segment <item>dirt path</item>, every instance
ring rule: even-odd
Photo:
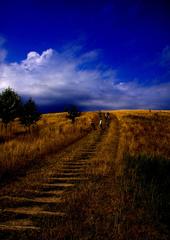
[[[40,239],[40,233],[43,228],[52,228],[57,225],[60,226],[64,226],[64,222],[66,221],[67,215],[65,211],[64,200],[64,196],[66,192],[73,191],[77,188],[79,184],[89,180],[85,174],[85,170],[89,163],[91,158],[98,152],[97,148],[102,140],[107,136],[109,129],[101,131],[99,130],[94,131],[79,141],[66,148],[66,150],[56,155],[50,156],[47,161],[47,165],[39,169],[37,168],[28,172],[26,176],[21,178],[14,182],[3,187],[0,191],[0,240],[7,239]]]
[[[29,235],[35,231],[39,232],[43,226],[50,222],[50,218],[55,218],[56,221],[63,221],[65,216],[63,203],[64,193],[67,191],[72,191],[80,181],[86,181],[83,174],[88,161],[95,153],[97,144],[99,143],[106,132],[96,131],[66,149],[66,151],[52,157],[47,166],[41,169],[36,169],[28,173],[27,176],[1,189],[0,206],[0,239],[10,238],[14,235],[14,239],[24,234]]]

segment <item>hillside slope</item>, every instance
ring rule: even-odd
[[[23,176],[8,184],[1,186],[0,197],[0,239],[45,239],[43,240],[51,239],[109,239],[124,240],[129,239],[134,240],[138,239],[159,240],[161,239],[168,240],[170,236],[169,228],[170,214],[169,201],[170,203],[170,195],[168,190],[170,187],[170,179],[169,174],[170,166],[169,162],[170,122],[170,114],[168,111],[164,112],[154,111],[113,111],[111,114],[111,122],[109,127],[102,130],[98,129],[94,130],[90,129],[86,119],[83,126],[86,129],[81,137],[74,142],[57,151],[47,155],[43,165],[35,165],[32,169],[28,170],[26,176]],[[93,116],[89,112],[88,119]]]

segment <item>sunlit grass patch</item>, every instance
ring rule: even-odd
[[[130,153],[131,155],[135,155],[140,153],[144,153],[148,155],[158,155],[156,156],[162,155],[167,158],[169,158],[170,154],[169,141],[170,143],[170,112],[167,111],[163,112],[156,111],[151,113],[147,111],[135,111],[129,112],[123,111],[121,112],[117,112],[118,117],[120,121],[121,127],[122,135],[124,135],[123,139],[124,143],[123,143],[125,151]]]
[[[30,133],[25,130],[19,123],[16,119],[11,128],[11,129],[8,133],[8,138],[4,138],[5,134],[3,127],[1,129],[1,137],[5,141],[1,141],[0,148],[0,176],[6,176],[9,178],[12,173],[17,174],[22,171],[24,172],[26,168],[36,164],[42,163],[45,156],[55,153],[60,149],[65,147],[84,136],[91,130],[90,125],[90,118],[96,118],[96,113],[83,113],[79,118],[78,117],[73,125],[66,115],[66,113],[57,114],[46,114],[42,116],[38,123],[36,127],[32,127]]]

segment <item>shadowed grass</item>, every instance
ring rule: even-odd
[[[119,183],[120,185],[120,192],[122,201],[124,224],[129,227],[123,229],[126,235],[127,239],[169,239],[170,219],[170,191],[169,193],[170,185],[170,178],[169,174],[170,170],[170,162],[162,157],[149,157],[145,155],[133,156],[127,155],[124,159],[125,163],[124,167],[124,171]]]

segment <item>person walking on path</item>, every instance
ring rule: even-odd
[[[99,129],[101,129],[102,131],[103,127],[102,120],[101,118],[99,121]]]
[[[108,112],[106,113],[105,114],[105,119],[106,127],[109,127],[110,121],[110,113]]]
[[[99,118],[99,129],[101,129],[102,131],[103,127],[102,114],[102,112],[100,110],[98,114]]]

